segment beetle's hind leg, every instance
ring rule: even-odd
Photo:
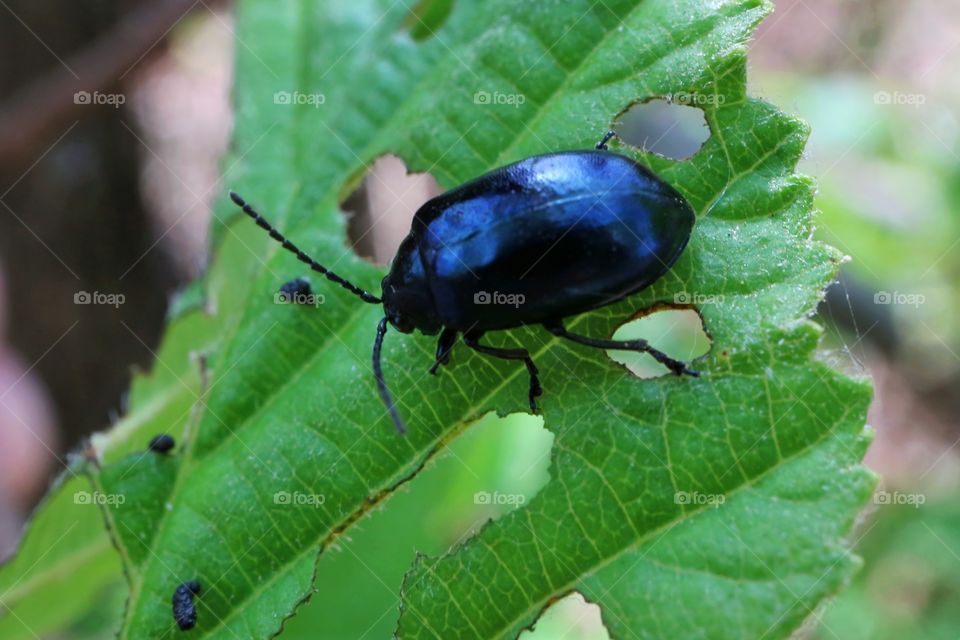
[[[603,137],[594,147],[598,150],[608,150],[608,146],[607,143],[613,138],[617,136],[616,132],[612,130],[608,130]]]
[[[464,343],[472,349],[480,353],[504,360],[520,360],[524,362],[530,377],[529,395],[528,396],[530,408],[533,413],[539,413],[535,398],[543,394],[538,375],[539,371],[532,360],[527,350],[522,348],[514,349],[497,348],[479,344],[478,340],[484,334],[480,333],[467,333],[464,337]]]
[[[450,361],[450,353],[457,340],[457,331],[449,328],[444,328],[439,337],[436,352],[435,360],[429,371],[430,374],[436,375],[439,367],[442,365],[447,365]]]
[[[566,330],[560,320],[549,323],[544,323],[544,327],[555,336],[567,339],[582,345],[609,350],[622,350],[648,353],[656,360],[667,367],[675,374],[679,376],[684,374],[695,377],[699,377],[699,372],[688,368],[686,363],[672,358],[651,346],[644,340],[629,340],[625,341],[597,339],[572,333]]]

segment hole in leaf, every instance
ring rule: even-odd
[[[610,636],[602,621],[601,610],[598,604],[587,602],[579,592],[573,592],[548,606],[531,629],[522,633],[519,638],[523,640],[553,640],[559,638],[566,640],[609,640]]]
[[[395,155],[385,155],[375,161],[358,187],[343,200],[340,208],[348,214],[348,238],[351,247],[357,255],[382,266],[388,264],[395,254],[400,243],[410,230],[411,222],[416,211],[422,204],[442,191],[432,175],[423,173],[409,174],[403,161]]]
[[[669,158],[684,160],[694,155],[711,136],[703,111],[699,108],[663,99],[655,99],[631,105],[618,119],[620,123],[616,128],[618,135],[626,143]]]
[[[422,41],[435,34],[443,25],[449,17],[453,8],[454,0],[420,0],[411,10],[404,22],[404,26],[410,30],[411,37],[417,41]]]
[[[704,329],[700,315],[692,309],[661,309],[628,322],[619,327],[613,335],[614,340],[629,340],[644,339],[653,347],[676,359],[689,363],[693,360],[709,352],[711,345],[711,341]],[[608,351],[608,355],[616,362],[624,365],[633,373],[641,378],[652,378],[669,374],[668,370],[648,354],[623,351]]]
[[[475,523],[483,523],[490,519],[496,519],[528,503],[549,480],[550,453],[553,441],[553,434],[545,428],[543,418],[526,413],[510,414],[502,419],[491,413],[481,419],[463,438],[471,436],[471,432],[478,432],[473,450],[482,452],[482,448],[487,448],[487,455],[499,461],[500,472],[485,481],[478,483],[478,490],[473,493],[470,514]],[[518,456],[517,452],[528,452]]]
[[[517,413],[501,418],[491,412],[463,431],[415,477],[386,499],[382,507],[372,510],[319,558],[317,572],[329,579],[317,581],[315,594],[287,623],[283,637],[314,638],[320,628],[328,638],[392,638],[399,614],[393,589],[399,587],[418,552],[437,558],[478,531],[489,519],[519,508],[516,496],[521,496],[527,505],[548,481],[553,435],[543,427],[543,418]],[[492,500],[502,504],[476,504],[481,491],[509,497]],[[358,602],[357,593],[365,594]],[[356,615],[342,615],[345,610]]]

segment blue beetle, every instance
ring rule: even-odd
[[[230,198],[298,259],[368,303],[382,304],[386,315],[378,325],[373,350],[373,368],[379,393],[398,431],[406,431],[381,372],[381,347],[389,324],[404,334],[417,330],[427,335],[439,335],[432,374],[449,361],[450,353],[461,333],[468,348],[495,358],[523,361],[529,373],[529,409],[537,413],[536,398],[542,394],[538,370],[526,349],[502,349],[479,343],[485,332],[539,324],[552,334],[589,347],[646,352],[678,375],[700,375],[641,340],[620,341],[591,338],[566,331],[563,318],[616,302],[647,287],[665,274],[680,256],[689,241],[696,218],[691,206],[675,189],[634,160],[608,150],[607,143],[615,134],[610,130],[593,150],[569,151],[533,156],[494,170],[428,201],[416,212],[410,232],[402,242],[381,285],[382,297],[374,296],[320,265],[276,230],[235,192]]]

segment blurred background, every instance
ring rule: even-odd
[[[95,2],[0,0],[0,558],[14,550],[23,522],[72,447],[122,414],[131,371],[150,366],[172,294],[201,273],[208,259],[206,232],[212,199],[225,187],[218,182],[218,161],[229,143],[232,34],[231,3],[212,0],[99,0]],[[820,181],[818,236],[851,257],[819,310],[828,331],[823,357],[841,369],[874,377],[877,393],[869,416],[877,435],[866,460],[885,480],[854,536],[866,565],[849,589],[815,615],[803,634],[820,638],[955,638],[960,624],[960,357],[960,213],[960,5],[946,0],[775,0],[776,8],[751,43],[750,92],[809,122],[813,132],[801,170]],[[483,420],[407,488],[361,524],[352,538],[321,560],[321,570],[336,575],[287,626],[284,637],[314,637],[321,621],[330,638],[389,638],[396,618],[396,588],[415,551],[440,554],[502,510],[516,507],[469,499],[479,491],[530,497],[546,480],[551,437],[538,418],[519,416]],[[407,177],[400,159],[382,158],[370,171],[408,194],[401,203],[376,188],[363,186],[344,202],[357,252],[381,263],[390,258],[416,207],[438,189],[430,176]],[[620,119],[623,138],[669,157],[689,157],[707,136],[699,110],[660,101],[632,109]],[[530,638],[607,638],[596,608],[574,595],[551,607]],[[680,358],[700,355],[705,345],[693,335],[698,322],[675,312],[635,330]],[[384,607],[379,621],[349,615],[359,591]],[[110,637],[108,620],[83,620],[64,637]],[[387,216],[369,234],[371,210]]]

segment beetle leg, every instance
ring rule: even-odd
[[[528,396],[530,408],[533,413],[539,412],[535,399],[542,394],[542,388],[539,381],[538,370],[526,349],[510,349],[498,348],[479,344],[478,340],[484,334],[480,333],[467,333],[464,337],[464,343],[472,349],[480,353],[504,360],[523,360],[530,377],[529,395]]]
[[[699,372],[688,368],[686,363],[672,358],[654,348],[645,340],[629,340],[625,341],[597,339],[568,332],[559,321],[549,323],[543,323],[544,327],[555,336],[567,339],[579,344],[602,349],[631,351],[648,353],[656,360],[667,367],[678,376],[684,374],[699,378]]]
[[[441,365],[447,365],[450,361],[450,354],[457,338],[457,331],[449,328],[444,328],[439,337],[437,347],[435,360],[429,371],[430,374],[435,375]]]
[[[607,142],[618,134],[612,130],[608,130],[601,140],[597,143],[595,148],[598,150],[608,150]]]

